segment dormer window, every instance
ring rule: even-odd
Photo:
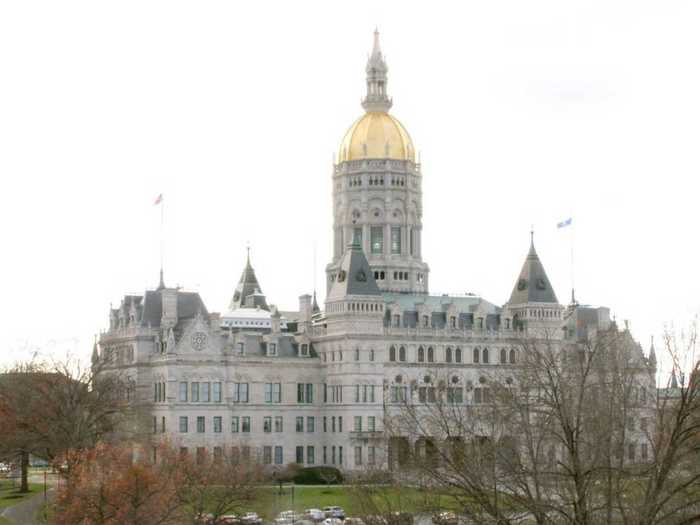
[[[422,325],[424,328],[428,328],[430,325],[430,319],[428,315],[424,315],[423,317],[422,315],[422,321],[423,319]]]
[[[456,329],[457,327],[457,320],[456,316],[451,316],[450,319],[450,326],[452,329]]]
[[[309,345],[305,343],[300,345],[300,355],[303,356],[308,356],[309,354]]]
[[[275,343],[269,343],[268,346],[268,355],[271,356],[276,356],[277,354],[277,344]]]
[[[393,314],[393,326],[396,327],[400,327],[400,316],[399,314],[395,314],[394,316]]]

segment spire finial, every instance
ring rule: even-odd
[[[386,112],[392,107],[392,101],[387,92],[387,75],[388,69],[381,51],[379,40],[379,31],[375,27],[372,52],[367,62],[366,69],[367,94],[362,104],[366,111],[371,112]]]
[[[167,287],[165,286],[164,281],[164,276],[163,269],[162,266],[159,273],[160,277],[159,280],[159,284],[157,290],[158,291],[163,289]]]
[[[250,241],[248,241],[246,245],[247,257],[247,266],[250,266],[250,251],[251,247],[250,245]]]

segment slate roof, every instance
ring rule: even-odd
[[[512,304],[537,303],[553,303],[558,304],[557,298],[534,246],[534,240],[531,240],[531,244],[530,249],[514,287],[508,303]]]
[[[199,311],[205,319],[209,315],[205,305],[200,296],[197,292],[187,292],[177,291],[177,307],[178,321],[181,320],[194,318]],[[142,326],[146,326],[159,327],[162,316],[162,304],[161,289],[146,291],[143,302],[143,311],[141,321]]]
[[[349,244],[341,260],[334,280],[326,301],[338,300],[350,295],[375,295],[380,296],[381,294],[367,260],[361,247],[359,244]]]
[[[246,297],[256,294],[253,306],[259,306],[265,310],[269,309],[259,283],[256,277],[255,272],[250,262],[250,258],[248,253],[246,264],[229,306],[230,311],[246,306]]]

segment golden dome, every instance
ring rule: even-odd
[[[386,112],[367,112],[354,123],[345,135],[341,144],[339,154],[339,162],[368,158],[375,158],[405,160],[415,161],[415,150],[409,134],[401,123]]]

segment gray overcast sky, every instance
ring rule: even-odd
[[[389,65],[389,90],[394,99],[393,114],[405,124],[422,156],[424,180],[424,258],[431,266],[431,290],[438,292],[476,292],[498,305],[506,302],[528,248],[530,224],[534,224],[536,244],[562,303],[569,298],[569,231],[555,229],[559,220],[574,217],[576,290],[581,302],[610,306],[618,319],[629,319],[635,335],[644,345],[668,323],[682,324],[700,310],[697,228],[700,115],[700,3],[691,1],[513,1],[477,2],[67,2],[3,2],[0,6],[0,192],[2,362],[22,357],[31,349],[89,354],[93,334],[106,326],[109,303],[157,284],[159,213],[152,200],[163,191],[166,201],[166,282],[200,291],[210,311],[225,309],[243,267],[246,241],[251,241],[253,263],[269,301],[289,310],[316,283],[323,293],[323,269],[331,254],[331,160],[346,129],[361,113],[365,63],[376,24]],[[314,243],[318,262],[314,277]]]

